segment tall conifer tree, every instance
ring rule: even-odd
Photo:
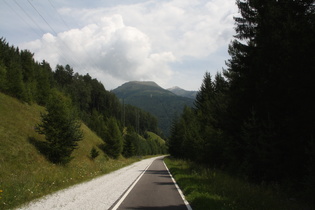
[[[304,163],[309,159],[305,151],[309,142],[314,142],[315,116],[311,108],[315,103],[311,101],[310,92],[314,95],[315,87],[314,83],[315,73],[313,62],[315,58],[314,50],[314,0],[272,0],[268,1],[256,0],[247,0],[243,1],[237,0],[241,16],[236,18],[236,39],[231,44],[229,50],[231,58],[227,63],[228,69],[224,73],[228,79],[230,87],[230,101],[228,109],[230,116],[231,123],[227,131],[232,138],[232,142],[235,158],[242,167],[252,178],[262,180],[298,179],[308,173]]]
[[[108,119],[107,125],[104,136],[105,146],[104,148],[106,153],[110,156],[114,158],[118,158],[123,151],[123,137],[116,120],[116,119],[112,117]]]
[[[46,107],[47,113],[42,115],[42,122],[36,126],[36,131],[41,134],[44,134],[47,141],[47,150],[45,152],[49,160],[55,163],[59,163],[64,164],[68,163],[72,159],[71,155],[74,149],[78,148],[78,141],[83,140],[83,134],[80,128],[80,124],[76,117],[69,98],[66,97],[61,93],[55,90],[51,93],[49,101]]]

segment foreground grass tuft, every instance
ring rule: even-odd
[[[165,158],[165,162],[176,181],[194,210],[199,210],[210,209],[214,210],[223,209],[229,210],[233,209],[238,210],[271,210],[284,209],[288,210],[293,209],[308,209],[307,207],[285,198],[275,186],[255,185],[239,179],[230,176],[218,170],[211,170],[190,162],[169,158]]]

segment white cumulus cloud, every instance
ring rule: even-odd
[[[95,72],[99,75],[109,75],[113,78],[120,81],[137,80],[168,80],[172,73],[167,63],[175,61],[174,55],[170,52],[153,53],[151,47],[151,42],[149,37],[138,29],[130,26],[126,26],[121,15],[117,14],[114,15],[101,17],[98,22],[87,25],[80,29],[73,29],[60,33],[55,36],[49,33],[45,34],[42,38],[34,41],[22,44],[22,47],[29,49],[34,52],[37,59],[40,60],[46,59],[53,67],[57,64],[69,64],[81,73]]]

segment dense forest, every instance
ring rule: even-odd
[[[166,153],[166,146],[158,139],[149,138],[148,132],[160,134],[157,124],[157,119],[149,113],[130,105],[123,105],[114,94],[106,90],[102,83],[97,80],[92,78],[89,74],[83,75],[74,72],[70,65],[63,66],[57,65],[54,72],[47,61],[38,62],[34,60],[32,53],[27,50],[19,50],[19,48],[12,46],[2,37],[0,40],[0,91],[16,98],[26,103],[36,103],[48,107],[52,107],[50,98],[60,96],[58,99],[67,98],[63,101],[71,100],[71,106],[79,119],[104,140],[104,145],[99,146],[110,156],[117,157],[121,154],[127,157],[137,155],[146,155]],[[115,145],[118,149],[113,153]],[[130,137],[134,139],[130,143]],[[56,104],[56,107],[63,107]]]
[[[215,75],[205,74],[204,79],[195,101],[195,108],[185,108],[183,114],[173,122],[169,148],[172,155],[205,164],[211,167],[218,168],[258,183],[276,183],[289,192],[295,192],[294,198],[298,195],[309,201],[314,201],[315,175],[315,72],[315,6],[313,0],[272,0],[268,1],[254,0],[237,0],[240,16],[235,18],[236,31],[235,40],[231,42],[229,49],[230,59],[226,62],[227,68]]]

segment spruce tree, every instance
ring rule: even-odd
[[[124,137],[124,141],[123,154],[126,158],[134,156],[136,153],[136,149],[135,145],[137,141],[138,135],[133,130],[133,132],[129,129],[128,128],[128,132]]]
[[[114,117],[110,117],[107,122],[107,126],[105,131],[103,140],[105,141],[105,148],[104,146],[105,151],[110,157],[114,158],[118,158],[122,152],[123,150],[123,137],[121,132],[117,123],[117,121]]]
[[[210,73],[206,73],[203,80],[200,90],[197,95],[195,102],[195,112],[198,119],[194,124],[199,125],[199,129],[201,134],[201,139],[198,143],[199,147],[198,160],[208,164],[209,165],[215,167],[221,167],[225,162],[226,157],[225,151],[226,139],[222,131],[224,129],[227,122],[226,118],[227,100],[228,83],[220,73],[216,73],[214,80],[212,80]],[[186,120],[188,123],[190,122]]]
[[[175,117],[172,122],[171,131],[171,133],[168,144],[169,152],[171,155],[178,158],[182,158],[183,156],[182,141],[183,143],[184,128],[182,123],[181,122],[181,117]]]
[[[71,155],[74,149],[78,148],[78,141],[83,140],[83,134],[80,128],[80,123],[76,118],[75,113],[72,107],[70,99],[66,97],[61,93],[57,91],[52,91],[49,101],[46,107],[47,113],[41,115],[42,121],[36,125],[36,131],[40,134],[44,134],[47,141],[47,150],[45,152],[49,160],[53,162],[53,163],[64,164],[68,163],[71,159]]]

